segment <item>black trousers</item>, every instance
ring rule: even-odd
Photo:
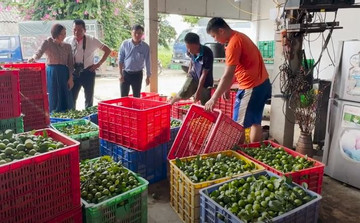
[[[72,93],[74,102],[74,106],[76,107],[76,101],[78,97],[79,92],[82,86],[84,88],[85,98],[85,108],[87,108],[93,106],[94,87],[95,85],[95,73],[85,69],[81,72],[79,76],[74,75],[74,85],[72,89]]]
[[[140,96],[142,82],[143,76],[143,71],[132,72],[124,71],[123,72],[124,78],[124,82],[120,84],[121,93],[121,97],[125,97],[129,95],[130,87],[131,86],[133,92],[133,96],[139,98]]]

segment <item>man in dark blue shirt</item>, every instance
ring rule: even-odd
[[[191,60],[188,73],[187,78],[182,88],[175,97],[172,98],[170,103],[173,104],[178,101],[182,99],[188,99],[193,96],[195,102],[200,101],[203,106],[211,97],[211,93],[210,89],[213,85],[213,54],[210,48],[206,46],[200,44],[199,36],[196,34],[191,32],[186,34],[185,39],[184,38],[188,52],[188,55]]]

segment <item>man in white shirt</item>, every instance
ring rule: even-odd
[[[73,31],[74,36],[67,37],[64,41],[71,44],[73,52],[74,58],[74,65],[75,71],[73,75],[74,77],[74,86],[72,89],[73,98],[75,107],[76,107],[76,102],[79,92],[82,86],[84,88],[85,98],[85,108],[93,106],[93,100],[95,80],[95,70],[100,67],[102,63],[106,61],[106,57],[107,58],[111,52],[110,48],[99,40],[92,36],[86,34],[85,21],[78,19],[74,20]],[[94,64],[94,54],[97,49],[101,49],[104,53],[100,61]]]

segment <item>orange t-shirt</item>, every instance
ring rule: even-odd
[[[235,76],[237,81],[239,85],[239,89],[248,89],[253,88],[263,83],[269,76],[266,69],[260,52],[256,46],[251,40],[251,39],[244,34],[233,30],[233,32],[226,48],[226,66],[236,66],[235,71]]]

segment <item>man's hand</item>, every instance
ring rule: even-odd
[[[123,83],[124,81],[124,75],[120,74],[119,81],[120,79],[120,83]]]
[[[146,85],[147,87],[150,83],[150,78],[151,77],[147,76],[146,81]]]
[[[95,64],[94,64],[90,66],[87,68],[89,71],[93,72],[101,66],[101,64],[97,63]]]
[[[208,111],[213,111],[214,106],[215,104],[215,100],[211,98],[210,100],[206,102],[205,106],[205,110]]]
[[[225,92],[222,96],[224,100],[229,100],[230,98],[230,90],[229,90]]]
[[[70,90],[73,88],[74,84],[73,80],[74,79],[70,78],[67,83],[69,91]]]
[[[28,58],[28,63],[35,63],[35,59],[34,58],[30,58],[29,60]]]
[[[196,102],[200,100],[200,91],[196,91],[194,95],[194,102]]]

